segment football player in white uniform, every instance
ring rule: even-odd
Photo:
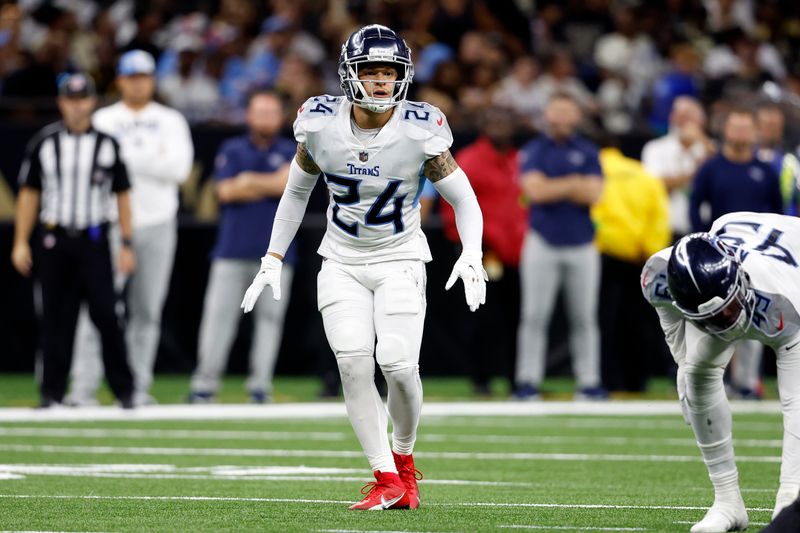
[[[318,279],[318,303],[328,341],[337,358],[348,416],[376,478],[365,498],[350,509],[418,508],[419,496],[412,453],[423,399],[418,364],[426,305],[425,262],[432,260],[426,239],[420,228],[419,199],[426,177],[454,208],[463,250],[445,287],[449,289],[461,277],[468,305],[473,312],[485,301],[485,273],[482,266],[482,214],[469,181],[448,151],[453,138],[443,113],[432,105],[404,100],[414,72],[410,51],[405,42],[386,26],[369,25],[353,33],[343,45],[339,63],[339,74],[345,97],[323,96],[308,99],[299,110],[293,129],[298,145],[285,192],[277,210],[269,245],[259,270],[241,305],[248,313],[265,286],[272,286],[273,298],[280,299],[281,260],[301,223],[310,194],[321,173],[330,193],[327,230],[318,251],[325,258]],[[388,383],[388,412],[393,424],[391,448],[386,437],[388,423],[385,409],[374,383],[375,359]]]
[[[695,533],[721,532],[743,530],[748,526],[747,512],[741,496],[732,441],[731,411],[723,385],[723,374],[734,350],[733,342],[739,339],[756,340],[774,349],[777,356],[778,386],[784,419],[784,435],[780,481],[773,516],[797,499],[800,483],[800,219],[774,214],[739,212],[719,217],[708,233],[691,234],[651,257],[644,267],[641,279],[644,295],[657,311],[668,343],[678,366],[678,393],[684,415],[693,430],[715,491],[715,501],[703,519],[690,529]]]

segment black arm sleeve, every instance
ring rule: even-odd
[[[112,186],[111,190],[114,192],[120,192],[130,190],[130,184],[127,169],[121,157],[119,144],[113,138],[109,137],[108,140],[113,144],[115,160],[112,170]]]
[[[42,144],[42,139],[38,136],[28,144],[25,157],[19,171],[18,180],[19,187],[26,186],[41,191],[42,189],[42,178],[41,180],[42,169],[40,159],[40,151]]]

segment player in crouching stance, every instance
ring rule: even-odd
[[[784,434],[781,470],[773,517],[797,499],[800,485],[800,262],[800,219],[780,215],[739,212],[726,215],[715,221],[710,232],[687,235],[675,245],[652,256],[644,267],[641,279],[644,295],[657,311],[669,346],[678,365],[678,392],[685,419],[691,424],[715,491],[714,503],[703,519],[691,528],[692,533],[705,533],[744,530],[748,524],[747,512],[741,496],[733,449],[731,410],[724,391],[723,374],[734,350],[733,341],[741,338],[757,340],[773,348],[777,356],[778,385],[784,419]]]
[[[422,401],[418,363],[426,304],[425,262],[432,260],[426,239],[420,228],[418,200],[426,177],[454,208],[463,250],[445,287],[449,289],[461,277],[468,305],[473,312],[485,301],[485,273],[482,266],[482,214],[469,182],[448,151],[453,139],[444,115],[434,106],[404,100],[414,72],[410,51],[405,42],[386,26],[369,25],[352,34],[342,48],[338,70],[345,97],[322,96],[308,99],[299,110],[293,129],[298,145],[285,192],[277,209],[269,246],[259,270],[241,305],[248,313],[265,286],[272,286],[273,298],[280,299],[281,260],[303,217],[308,198],[321,173],[330,192],[327,230],[318,251],[325,258],[318,279],[318,303],[329,343],[336,356],[341,377],[348,416],[376,478],[365,498],[350,508],[355,510],[418,507],[420,503],[412,454]],[[375,358],[388,384],[388,409],[392,424],[392,446],[387,442],[387,415],[374,383]]]

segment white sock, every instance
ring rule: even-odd
[[[388,409],[392,422],[392,448],[395,453],[405,455],[413,453],[417,430],[421,411],[423,394],[418,365],[393,371],[382,370],[388,386]]]
[[[724,370],[720,368],[691,368],[687,368],[687,394],[689,416],[691,424],[715,491],[715,503],[729,503],[738,505],[741,500],[737,470],[732,440],[732,418],[730,406],[725,395],[722,377]]]
[[[388,422],[385,408],[374,383],[374,359],[370,356],[354,356],[336,359],[339,368],[347,413],[353,428],[372,469],[384,472],[397,473],[387,438]]]

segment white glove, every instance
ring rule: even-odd
[[[451,274],[444,289],[448,290],[454,285],[458,278],[461,278],[464,284],[466,302],[472,312],[476,311],[480,305],[485,303],[486,295],[486,281],[488,281],[488,276],[483,268],[480,254],[467,252],[463,252],[455,264]]]
[[[271,286],[273,293],[273,297],[276,301],[281,299],[281,291],[280,284],[282,265],[282,261],[268,254],[261,258],[261,267],[245,294],[241,306],[245,313],[250,312],[253,308],[264,287]]]

